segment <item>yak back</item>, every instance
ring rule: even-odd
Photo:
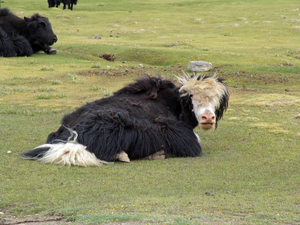
[[[0,27],[5,30],[5,32],[13,34],[13,33],[17,31],[20,34],[24,36],[26,36],[28,32],[28,28],[24,19],[20,18],[12,13],[8,8],[2,8],[4,9],[0,9]]]
[[[148,77],[139,79],[134,83],[130,84],[125,87],[114,93],[115,96],[119,95],[130,94],[134,94],[146,92],[148,96],[147,98],[151,99],[155,99],[159,90],[169,88],[173,89],[176,87],[171,81],[166,79],[164,80],[159,77]]]
[[[70,128],[74,128],[79,123],[86,118],[89,118],[92,114],[95,115],[99,109],[100,111],[107,110],[107,112],[118,110],[125,110],[130,118],[134,118],[140,120],[145,120],[152,122],[159,118],[163,117],[178,120],[181,113],[180,99],[178,89],[170,80],[165,80],[155,77],[147,77],[138,80],[134,83],[130,84],[116,92],[112,96],[91,102],[79,108],[70,114],[64,116],[62,120],[63,125]]]

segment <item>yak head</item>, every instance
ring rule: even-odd
[[[198,122],[200,127],[205,130],[209,130],[217,127],[217,123],[222,117],[228,106],[229,97],[229,93],[227,87],[223,82],[224,79],[218,78],[214,75],[215,76],[194,76],[190,77],[185,74],[185,77],[180,77],[178,78],[181,85],[180,90],[179,88],[180,97],[191,103],[190,107],[193,111]]]
[[[25,23],[27,24],[29,31],[29,37],[30,43],[34,43],[39,45],[42,46],[50,46],[57,42],[57,37],[54,33],[52,29],[51,25],[48,19],[48,18],[42,16],[38,14],[34,14],[31,18],[24,17]]]

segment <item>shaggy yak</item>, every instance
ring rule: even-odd
[[[68,9],[73,10],[73,4],[77,5],[75,4],[77,4],[77,0],[48,0],[48,5],[49,9],[51,7],[58,7],[60,4],[61,2],[63,5],[63,9],[66,9],[66,4],[68,7]]]
[[[201,155],[201,147],[199,143],[199,137],[192,131],[198,125],[205,130],[216,128],[218,122],[222,117],[228,106],[229,95],[228,90],[222,79],[214,76],[191,76],[179,77],[180,87],[175,86],[170,80],[159,77],[150,77],[142,78],[116,92],[111,96],[88,103],[62,118],[62,126],[55,132],[49,134],[46,144],[41,145],[30,151],[22,154],[24,159],[34,159],[46,163],[82,166],[97,166],[117,160],[127,162],[131,160],[145,158],[149,159],[171,157],[193,157]]]
[[[42,16],[38,14],[34,14],[31,18],[24,17],[24,19],[18,17],[10,12],[9,8],[0,9],[0,56],[8,57],[21,56],[29,56],[39,51],[43,51],[48,54],[56,54],[56,50],[50,47],[52,45],[57,41],[57,37],[54,33],[48,18]]]

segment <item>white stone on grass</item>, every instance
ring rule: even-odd
[[[194,72],[197,72],[202,71],[200,72],[206,71],[210,71],[208,70],[212,69],[212,63],[207,62],[203,61],[190,61],[188,64],[188,70],[190,70]]]

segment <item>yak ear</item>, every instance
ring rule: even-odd
[[[27,23],[31,21],[31,19],[27,17],[24,17],[25,22]]]

